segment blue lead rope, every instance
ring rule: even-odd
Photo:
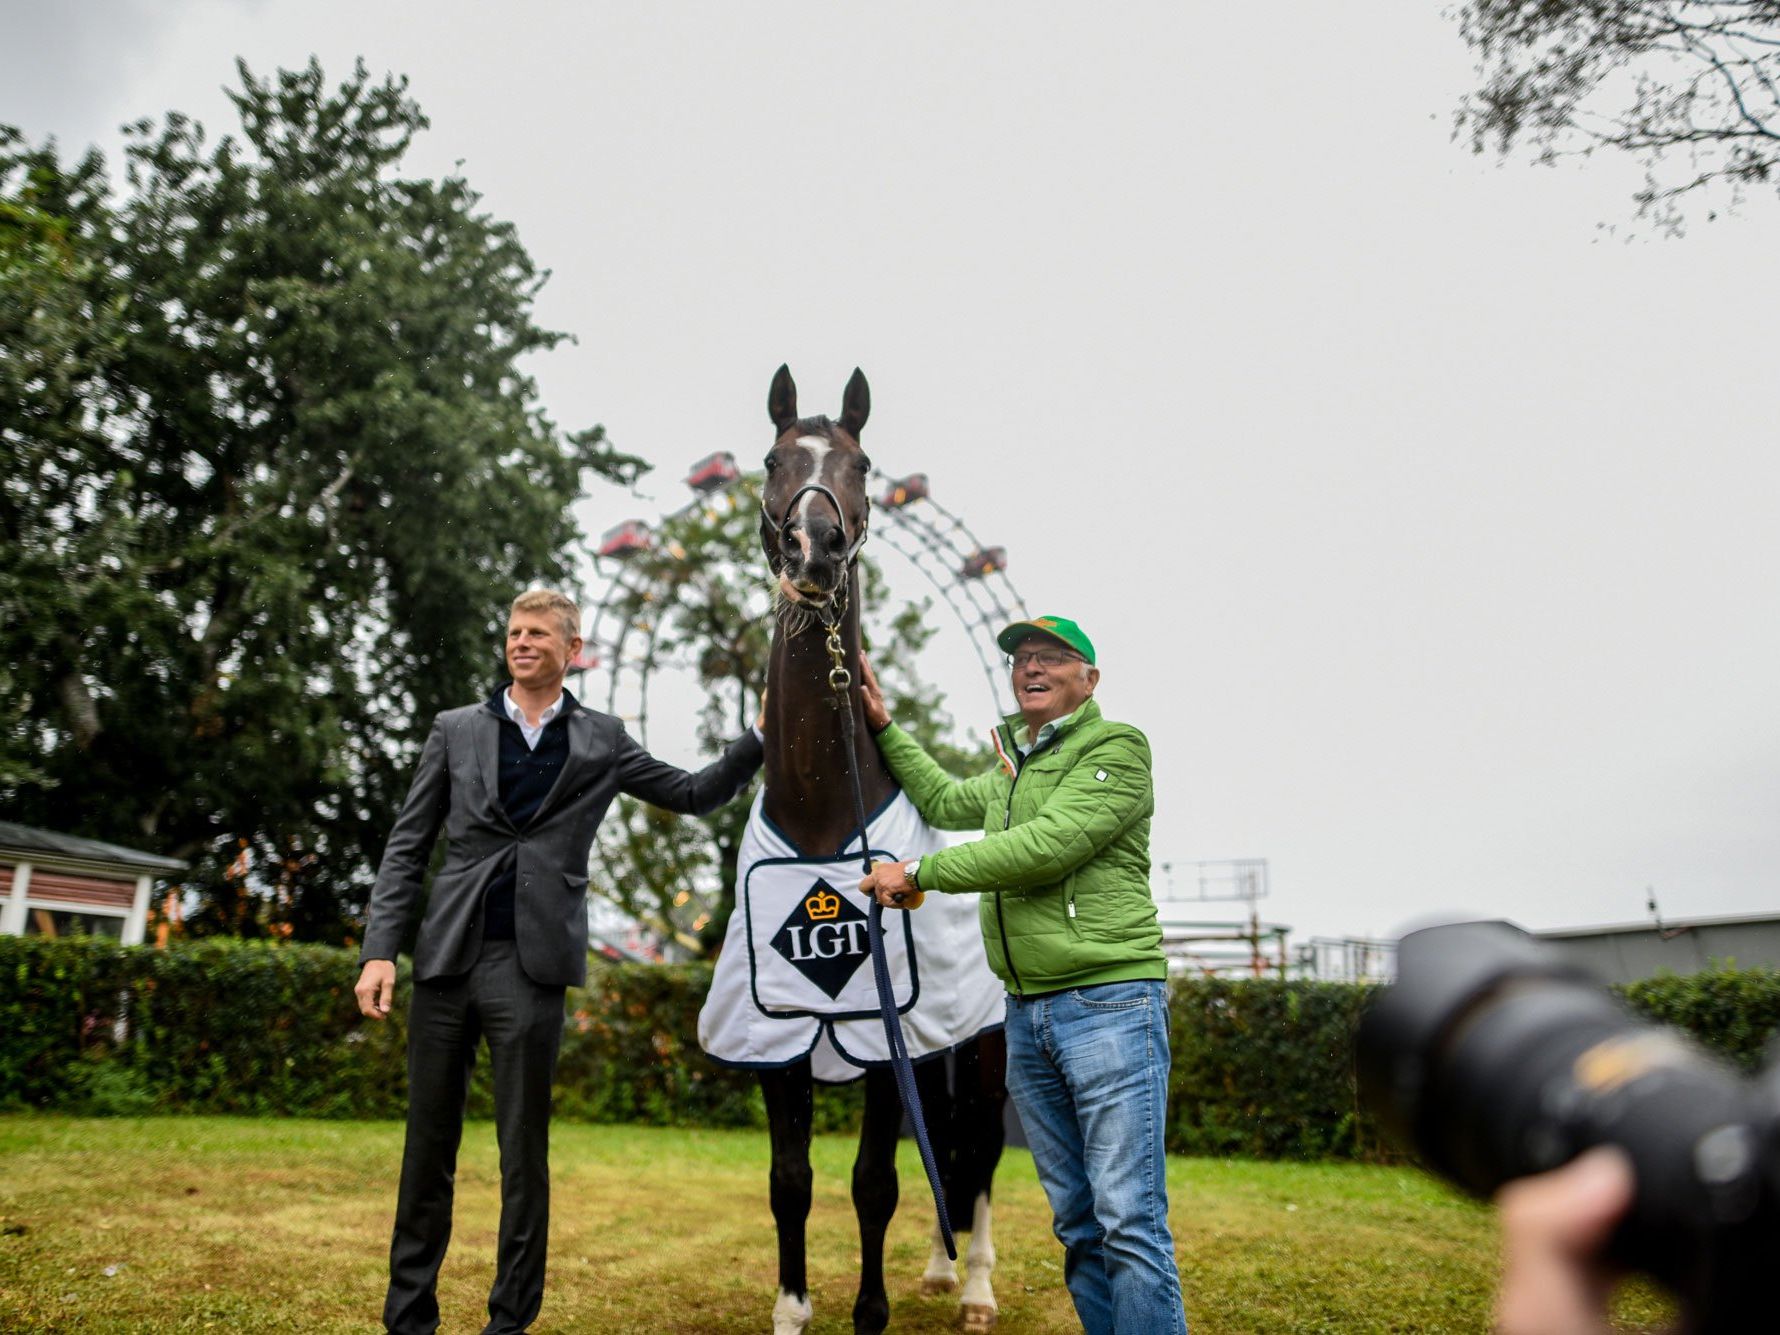
[[[897,1009],[882,931],[883,908],[874,895],[868,916],[868,937],[875,982],[895,1080],[903,1108],[908,1113],[933,1198],[938,1224],[949,1260],[957,1260],[956,1244],[940,1178]],[[872,869],[861,785],[855,760],[854,731],[851,703],[843,688],[837,688],[837,704],[843,720],[842,731],[865,875],[869,876]]]
[[[880,1007],[891,1054],[892,1068],[903,1105],[910,1115],[917,1143],[933,1196],[938,1224],[949,1260],[957,1260],[956,1245],[937,1166],[925,1124],[924,1116],[894,999],[881,925],[883,908],[874,898],[868,917],[868,932]]]

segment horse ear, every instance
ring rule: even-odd
[[[870,397],[868,384],[860,369],[855,368],[845,388],[840,426],[857,440],[869,415],[870,407]]]
[[[797,401],[796,388],[787,364],[782,364],[774,375],[769,391],[768,408],[770,417],[778,431],[782,433],[797,420]]]

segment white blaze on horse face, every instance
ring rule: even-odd
[[[799,485],[822,482],[825,463],[832,446],[828,439],[818,436],[801,436],[796,443],[808,451],[812,460],[812,470]],[[811,556],[811,543],[809,525],[812,505],[828,503],[819,493],[812,491],[804,494],[799,500],[798,518],[802,521],[796,532],[802,560],[807,563]]]

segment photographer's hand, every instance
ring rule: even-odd
[[[1498,1194],[1503,1241],[1503,1272],[1497,1296],[1495,1329],[1498,1335],[1607,1335],[1611,1328],[1606,1311],[1615,1276],[1602,1257],[1607,1239],[1634,1199],[1634,1179],[1629,1159],[1617,1147],[1605,1146],[1589,1151],[1561,1169],[1511,1183]]]

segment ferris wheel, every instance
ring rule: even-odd
[[[729,620],[757,628],[766,625],[774,598],[752,535],[760,488],[725,451],[700,459],[683,479],[691,499],[655,520],[629,519],[602,533],[593,556],[601,594],[587,615],[582,657],[573,662],[582,697],[620,718],[646,747],[651,678],[658,672],[720,681],[725,665],[693,657],[722,652],[712,607],[721,601]],[[899,479],[872,473],[873,531],[924,578],[957,619],[975,653],[1000,714],[1011,712],[1007,676],[992,646],[1001,627],[1029,616],[1008,574],[1006,549],[981,543],[960,517],[934,499],[928,476],[919,472]],[[1262,858],[1179,864],[1188,876],[1177,887],[1172,862],[1161,863],[1164,884],[1155,890],[1170,968],[1183,972],[1261,975],[1288,969],[1286,926],[1261,921],[1255,901],[1268,895],[1267,862]],[[588,904],[595,947],[617,957],[661,958],[669,943],[702,930],[717,900],[718,885],[707,863],[685,867],[672,905],[652,913],[621,910],[597,891]],[[621,820],[607,819],[592,855],[592,884],[612,884],[623,872]],[[1212,901],[1237,901],[1247,909],[1242,921],[1209,921],[1193,916]],[[695,644],[671,628],[689,618],[702,626]]]
[[[707,707],[728,709],[722,694],[733,681],[735,714],[720,731],[738,732],[750,721],[747,661],[761,662],[775,596],[754,536],[761,482],[739,470],[732,455],[724,451],[698,460],[683,480],[691,494],[686,503],[652,520],[628,519],[600,535],[592,559],[600,595],[586,612],[582,655],[570,664],[580,697],[620,719],[645,748],[652,686],[661,680],[678,708],[688,681],[703,681]],[[630,841],[645,834],[648,816],[621,803],[602,825],[590,858],[589,930],[595,949],[613,958],[662,959],[678,945],[692,952],[722,900],[720,871],[698,849],[663,843],[658,830],[644,878],[663,882],[644,894]],[[1010,711],[1007,677],[990,645],[1001,627],[1028,614],[1007,573],[1006,549],[981,543],[957,515],[936,502],[924,473],[896,479],[874,472],[871,481],[874,531],[929,583],[965,630],[1001,714]]]
[[[676,613],[710,592],[712,578],[722,583],[752,619],[763,623],[771,608],[771,587],[758,571],[736,566],[710,573],[702,585],[691,577],[690,545],[700,532],[753,513],[759,504],[758,483],[739,469],[732,454],[722,451],[697,461],[683,480],[692,493],[688,502],[654,520],[628,519],[602,533],[592,558],[601,593],[587,615],[582,656],[572,663],[585,697],[622,719],[646,747],[651,676],[660,670],[692,670],[686,646],[663,634]],[[871,476],[874,532],[922,576],[957,619],[975,653],[999,712],[1007,712],[1007,678],[992,647],[995,634],[1008,623],[1027,618],[1026,605],[1007,574],[1007,548],[982,544],[961,518],[934,499],[927,474],[917,473],[896,480],[876,470]]]

